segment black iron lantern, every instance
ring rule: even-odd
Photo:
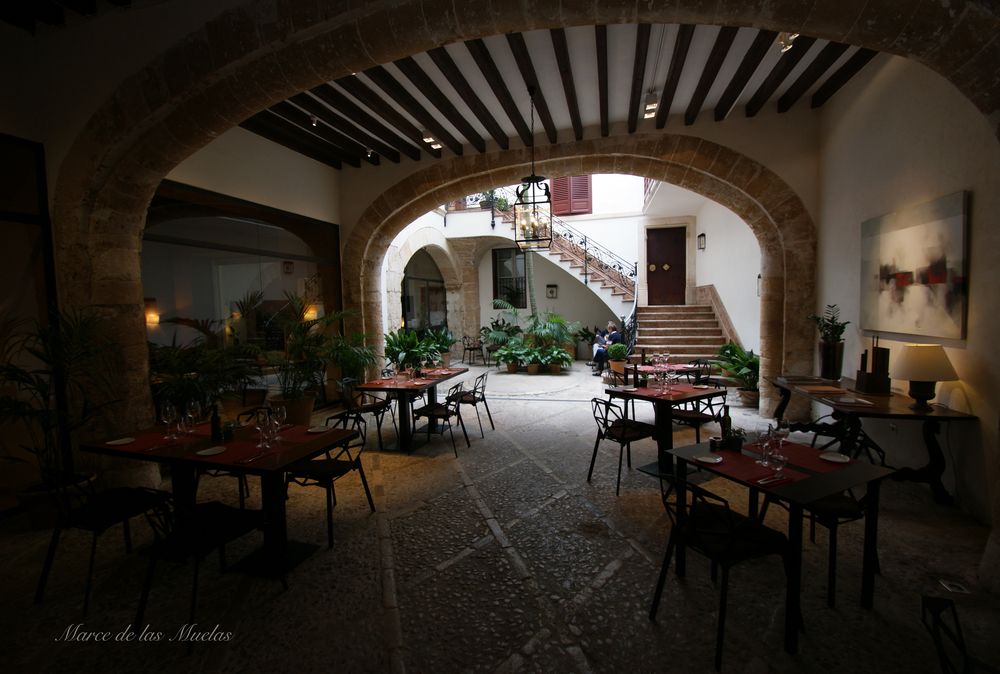
[[[514,203],[515,217],[515,242],[520,250],[548,249],[552,242],[551,207],[551,196],[549,187],[544,177],[535,174],[534,155],[534,88],[529,88],[529,95],[531,99],[531,175],[522,178],[522,183],[516,190],[516,198]]]

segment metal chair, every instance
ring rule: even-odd
[[[141,515],[165,501],[170,496],[166,492],[142,488],[117,488],[96,492],[91,481],[75,485],[62,485],[53,492],[57,516],[35,595],[35,604],[41,603],[62,531],[73,529],[89,532],[92,536],[89,561],[84,591],[83,615],[87,616],[97,543],[99,536],[115,525],[122,524],[126,554],[132,551],[130,519]]]
[[[469,364],[475,364],[475,360],[477,356],[486,364],[485,358],[482,351],[482,342],[477,338],[466,335],[463,338],[463,349],[462,362],[465,363],[467,355],[472,354],[469,356]]]
[[[787,554],[788,542],[785,535],[732,511],[727,501],[696,485],[687,482],[686,491],[690,498],[690,505],[676,501],[676,477],[664,474],[661,478],[661,496],[672,525],[649,613],[649,620],[655,622],[672,555],[678,543],[707,557],[712,565],[712,577],[714,582],[717,568],[722,568],[722,579],[715,656],[715,670],[721,670],[730,568],[740,563],[775,554],[782,558],[787,574]],[[678,509],[684,506],[686,516],[680,519]]]
[[[463,391],[459,397],[459,404],[471,405],[475,408],[481,432],[481,437],[485,437],[477,404],[482,403],[486,410],[491,427],[494,431],[495,428],[485,395],[486,382],[488,373],[485,372],[475,379],[472,391]]]
[[[591,400],[593,417],[598,427],[598,431],[587,477],[588,484],[591,479],[599,446],[602,440],[608,439],[619,444],[618,475],[616,485],[616,495],[620,494],[620,483],[623,452],[627,457],[627,465],[631,469],[631,460],[630,447],[631,443],[654,435],[656,430],[654,425],[625,418],[621,406],[607,400],[595,397]]]
[[[332,549],[334,540],[333,529],[333,509],[336,504],[335,481],[357,470],[372,513],[375,507],[360,457],[366,443],[366,423],[359,413],[350,417],[351,426],[360,433],[355,440],[349,440],[336,447],[327,450],[324,457],[298,462],[289,467],[286,478],[286,485],[293,483],[305,487],[314,486],[324,488],[326,493],[328,549]],[[330,420],[336,417],[332,417],[326,421],[328,426]],[[340,419],[346,422],[348,416]]]
[[[415,430],[417,418],[424,417],[428,419],[427,432],[429,441],[430,437],[432,422],[443,423],[447,424],[456,458],[458,457],[451,419],[457,417],[468,447],[471,447],[460,411],[460,397],[464,390],[464,384],[460,382],[450,388],[444,402],[431,403],[413,410],[413,422],[412,426]],[[439,431],[443,434],[443,430]]]
[[[386,412],[390,414],[394,430],[398,433],[391,399],[382,397],[369,392],[364,392],[359,402],[355,395],[357,380],[350,378],[345,378],[338,381],[338,385],[345,410],[326,418],[326,425],[330,425],[331,420],[343,424],[344,429],[348,427],[350,418],[367,414],[371,414],[376,424],[379,450],[383,450],[382,424]]]

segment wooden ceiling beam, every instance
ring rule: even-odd
[[[814,43],[816,39],[808,36],[800,35],[794,42],[792,48],[784,53],[747,104],[746,109],[746,117],[752,117],[756,115]]]
[[[861,48],[856,51],[844,64],[827,79],[813,95],[811,99],[811,108],[816,108],[821,106],[877,55],[877,52],[866,48]]]
[[[466,139],[480,153],[485,152],[485,142],[478,132],[448,99],[440,89],[412,57],[405,57],[394,62],[399,69]]]
[[[531,146],[533,142],[530,132],[512,96],[484,42],[480,38],[463,43],[477,64],[483,76],[507,115],[525,146]]]
[[[722,121],[727,117],[752,76],[774,42],[777,36],[776,32],[760,30],[744,56],[736,72],[727,86],[714,110],[714,121]]]
[[[608,73],[608,53],[607,26],[598,24],[595,28],[595,34],[597,54],[598,92],[599,103],[601,136],[606,138],[609,134],[609,96]]]
[[[581,140],[583,135],[582,123],[580,115],[567,40],[564,28],[549,29],[556,60],[563,86],[568,109],[576,140]]]
[[[665,126],[686,59],[694,32],[695,26],[690,24],[681,24],[679,30],[673,51],[667,76],[656,112],[655,123],[657,129],[661,129]]]
[[[557,143],[557,131],[547,104],[544,93],[538,83],[537,75],[522,33],[509,33],[506,37],[525,85],[529,92],[533,91],[534,108],[542,124],[549,142],[553,144]]]
[[[339,170],[342,166],[341,161],[317,144],[315,136],[311,141],[306,133],[299,130],[293,125],[284,121],[269,111],[264,111],[240,123],[240,126],[260,136],[310,158]]]
[[[401,132],[405,137],[436,158],[441,158],[441,150],[433,148],[422,140],[423,136],[420,130],[357,77],[352,75],[340,79],[335,82],[367,107]]]
[[[461,155],[463,151],[462,144],[430,113],[382,66],[375,66],[365,71],[365,75],[370,79],[417,121],[440,143],[446,146],[457,155]]]
[[[480,122],[502,149],[509,149],[509,139],[497,121],[483,103],[450,55],[444,47],[439,47],[428,51],[428,55]]]
[[[321,122],[318,116],[311,115],[288,102],[284,101],[271,106],[270,111],[284,120],[294,125],[306,133],[317,137],[330,145],[330,150],[341,162],[346,163],[356,168],[360,167],[360,159],[365,153],[365,148],[359,144],[337,132]],[[312,124],[315,117],[315,125]]]
[[[356,125],[365,132],[415,161],[420,160],[420,150],[409,143],[403,138],[353,102],[329,84],[324,84],[314,88],[309,92],[314,96]],[[390,160],[392,156],[386,155]]]
[[[778,112],[783,113],[789,110],[812,86],[848,49],[848,45],[834,42],[829,42],[778,100]]]
[[[650,24],[639,23],[637,29],[630,98],[627,124],[629,133],[634,133],[637,127],[643,96],[643,87],[651,27]]]
[[[326,124],[339,132],[362,149],[365,159],[371,163],[378,164],[377,158],[381,156],[397,164],[401,158],[399,152],[383,142],[378,138],[355,126],[345,119],[331,110],[321,102],[308,94],[303,92],[292,97],[290,101],[307,112],[314,115]],[[366,153],[369,149],[377,153],[374,157],[368,157]]]
[[[713,85],[734,41],[738,31],[738,27],[723,26],[720,30],[685,114],[685,125],[692,125],[696,120],[704,101]]]
[[[59,4],[64,6],[83,16],[89,16],[97,13],[97,4],[96,0],[58,0]]]

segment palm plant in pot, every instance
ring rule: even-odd
[[[450,366],[450,349],[457,341],[450,330],[446,326],[437,330],[429,329],[425,337],[431,342],[438,353],[442,364],[446,367]]]
[[[737,381],[738,385],[738,393],[744,405],[750,407],[755,407],[759,405],[759,380],[760,358],[751,350],[747,350],[732,341],[721,347],[717,359],[719,365],[726,375]]]
[[[324,376],[329,347],[329,338],[325,331],[329,324],[343,317],[343,313],[336,312],[312,319],[305,318],[308,305],[307,299],[291,294],[286,294],[287,304],[280,315],[285,337],[285,350],[272,358],[270,363],[276,370],[280,395],[271,397],[272,402],[285,407],[288,421],[294,424],[309,425],[317,393],[324,390]]]
[[[815,323],[820,333],[820,345],[821,375],[823,379],[840,380],[842,371],[844,343],[843,334],[850,321],[840,321],[839,307],[835,304],[827,305],[823,315],[811,315],[807,317]]]
[[[29,331],[7,330],[0,346],[0,420],[18,425],[23,429],[26,442],[20,447],[34,458],[38,471],[39,482],[24,493],[24,498],[49,494],[90,478],[75,471],[73,451],[74,432],[92,420],[107,407],[115,403],[113,386],[108,373],[115,371],[110,361],[112,352],[96,315],[73,312],[65,312],[53,316],[47,324],[37,323]],[[14,461],[26,460],[25,456],[11,456]]]
[[[397,331],[391,331],[385,335],[384,353],[386,360],[394,366],[397,371],[412,370],[416,374],[425,364],[436,361],[439,357],[436,342],[426,337],[422,339],[414,332],[401,329]]]

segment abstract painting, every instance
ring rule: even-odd
[[[968,192],[957,192],[944,197],[865,221],[861,229],[861,329],[866,331],[900,333],[945,339],[964,339],[968,284],[966,240]]]

